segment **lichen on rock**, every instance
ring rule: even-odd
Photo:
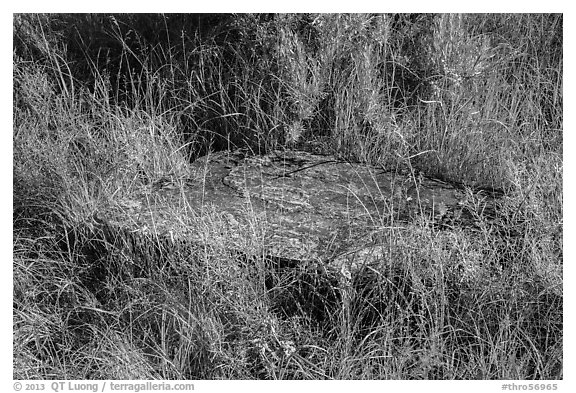
[[[159,234],[168,234],[195,242],[210,242],[210,236],[201,236],[187,229],[190,224],[210,211],[229,224],[230,234],[225,238],[231,247],[255,249],[275,257],[297,260],[311,260],[333,262],[353,260],[354,264],[362,264],[364,260],[377,259],[382,252],[378,252],[379,235],[392,228],[409,224],[420,215],[433,222],[452,217],[452,224],[463,216],[463,190],[435,179],[409,177],[360,163],[343,161],[333,157],[297,151],[275,151],[263,156],[249,156],[240,151],[209,154],[193,163],[190,177],[177,188],[153,188],[129,204],[130,217],[122,217],[122,209],[100,213],[101,219],[139,228],[152,228]],[[482,203],[493,208],[494,199],[484,198]],[[252,236],[262,247],[253,247],[253,243],[245,240]],[[175,219],[175,211],[187,216]]]

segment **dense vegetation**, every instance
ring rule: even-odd
[[[562,379],[562,241],[563,15],[413,14],[106,15],[22,14],[13,19],[14,335],[14,378],[103,379],[339,378],[464,379]],[[315,151],[395,169],[404,168],[457,183],[503,190],[500,231],[487,224],[478,231],[440,230],[420,221],[390,237],[389,246],[400,271],[358,287],[342,302],[341,287],[303,268],[275,280],[263,280],[265,264],[240,261],[226,245],[217,214],[197,220],[198,229],[222,244],[193,250],[162,246],[153,233],[149,239],[160,251],[148,256],[128,252],[91,231],[94,214],[103,204],[119,204],[141,188],[163,178],[185,178],[191,161],[211,151],[245,148],[257,154],[275,149],[312,147]],[[473,283],[453,281],[442,267],[454,260],[475,265],[479,270]],[[178,269],[166,270],[156,259],[177,261]],[[126,267],[144,264],[143,258],[149,258],[145,272]],[[174,221],[186,213],[175,209]],[[407,299],[403,284],[411,282]]]

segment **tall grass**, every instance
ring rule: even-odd
[[[361,15],[14,15],[14,265],[14,377],[22,379],[155,379],[273,378],[278,379],[373,378],[388,379],[562,379],[562,78],[562,15]],[[235,149],[241,146],[257,154],[284,148],[306,149],[399,170],[418,171],[456,183],[505,191],[498,225],[480,220],[479,230],[434,228],[425,219],[383,235],[381,263],[362,274],[347,277],[309,263],[280,271],[271,268],[256,227],[244,231],[243,250],[230,246],[236,232],[217,211],[191,212],[184,202],[166,209],[167,219],[208,241],[198,244],[174,241],[153,230],[136,235],[99,222],[94,214],[104,209],[130,209],[134,196],[167,179],[177,184],[190,176],[190,162],[210,151]]]

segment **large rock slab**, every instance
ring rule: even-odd
[[[202,220],[216,220],[226,234],[229,245],[243,252],[295,260],[309,260],[332,261],[352,256],[373,255],[379,259],[383,235],[425,216],[428,221],[442,225],[474,225],[474,219],[480,213],[495,212],[495,196],[468,191],[440,181],[420,176],[401,175],[363,164],[343,161],[331,156],[317,155],[299,151],[276,151],[264,156],[250,156],[240,152],[222,152],[208,155],[193,162],[190,176],[185,179],[165,179],[156,182],[130,197],[98,213],[98,221],[124,228],[133,233],[153,233],[178,241],[187,241],[209,244],[219,236],[197,229]]]

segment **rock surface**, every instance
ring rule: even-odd
[[[343,259],[366,259],[366,255],[382,256],[381,240],[386,231],[397,230],[424,215],[440,225],[473,225],[474,211],[495,211],[495,198],[463,190],[440,181],[419,176],[402,176],[363,164],[340,161],[331,156],[324,156],[298,151],[276,151],[265,156],[247,156],[240,152],[220,152],[200,158],[192,164],[193,170],[188,179],[157,182],[142,192],[112,208],[98,213],[99,220],[126,228],[133,232],[152,233],[208,244],[216,240],[207,231],[191,230],[184,216],[200,222],[207,217],[218,218],[230,243],[240,251],[294,260],[339,261]]]

